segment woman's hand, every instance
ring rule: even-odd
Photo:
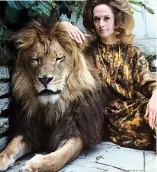
[[[83,33],[76,27],[70,23],[65,21],[61,22],[65,27],[71,38],[77,42],[78,43],[83,43],[81,42],[85,41],[85,37]]]
[[[157,122],[157,89],[155,89],[152,94],[152,96],[149,101],[147,105],[146,112],[145,116],[149,116],[149,124],[152,129],[154,128]]]

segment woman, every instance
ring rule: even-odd
[[[127,0],[87,0],[84,5],[83,16],[83,23],[88,33],[92,35],[94,40],[88,48],[88,50],[95,62],[97,70],[99,71],[100,76],[109,89],[112,91],[116,98],[115,100],[110,103],[104,110],[104,114],[106,119],[109,135],[111,141],[122,146],[141,149],[155,149],[155,129],[157,114],[157,110],[156,101],[157,97],[156,80],[149,70],[148,62],[146,61],[145,57],[140,50],[132,45],[133,35],[131,32],[134,26],[134,20],[130,6]],[[80,44],[85,39],[83,34],[74,26],[67,22],[63,22],[63,23],[71,37],[73,39]]]

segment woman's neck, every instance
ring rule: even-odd
[[[104,38],[100,38],[100,41],[104,44],[112,45],[113,44],[117,44],[117,40],[115,34],[113,34],[109,36]]]

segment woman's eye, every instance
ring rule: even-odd
[[[110,19],[109,17],[105,17],[104,20],[106,21]]]
[[[94,22],[99,22],[99,19],[98,18],[94,18]]]
[[[57,57],[56,60],[56,61],[60,62],[64,60],[65,58],[65,56],[61,57]]]

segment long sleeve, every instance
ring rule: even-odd
[[[155,77],[151,72],[149,68],[149,64],[147,60],[146,61],[146,56],[137,48],[135,48],[135,52],[136,52],[133,58],[134,62],[133,76],[135,89],[136,89],[145,96],[145,97],[150,98],[154,89],[156,88],[156,79]]]

